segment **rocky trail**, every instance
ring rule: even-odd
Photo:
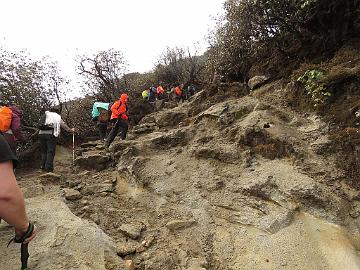
[[[360,269],[359,242],[360,193],[343,182],[344,172],[337,168],[335,157],[326,153],[329,146],[328,125],[315,115],[300,114],[288,108],[281,82],[273,82],[240,98],[236,96],[210,104],[201,104],[202,92],[198,93],[191,102],[148,115],[131,131],[126,141],[115,140],[107,153],[100,141],[91,141],[78,146],[75,169],[71,164],[71,151],[60,147],[56,159],[55,174],[42,174],[38,171],[18,171],[19,182],[26,196],[29,214],[40,230],[38,236],[30,245],[29,269],[72,269],[211,270],[258,270],[269,269],[300,270],[351,270]],[[1,223],[0,228],[0,247],[1,269],[19,269],[19,246],[13,244],[7,249],[6,244],[12,235],[12,229]],[[242,92],[242,86],[234,84],[230,87],[234,93]],[[219,95],[224,95],[219,85]]]

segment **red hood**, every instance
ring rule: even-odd
[[[122,102],[126,102],[128,98],[128,95],[126,94],[122,94],[120,97],[120,101]]]

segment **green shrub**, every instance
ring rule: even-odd
[[[307,70],[304,74],[297,79],[297,81],[303,84],[305,88],[307,95],[309,95],[315,107],[319,106],[319,105],[324,103],[329,96],[331,96],[331,93],[327,91],[327,90],[323,82],[324,75],[322,71],[316,70]]]

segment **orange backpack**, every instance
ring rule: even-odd
[[[0,132],[6,132],[10,129],[12,120],[12,111],[10,108],[3,106],[4,107],[0,107]]]

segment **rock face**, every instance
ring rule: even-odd
[[[175,109],[157,112],[145,117],[139,126],[132,131],[135,135],[124,141],[115,140],[108,152],[102,151],[98,143],[85,144],[80,152],[82,158],[98,155],[111,157],[111,163],[117,164],[117,171],[113,172],[110,167],[98,173],[88,172],[62,176],[71,190],[67,191],[69,198],[78,197],[80,192],[82,199],[64,200],[74,213],[97,224],[117,242],[116,246],[94,227],[95,232],[87,228],[94,223],[86,222],[85,230],[78,218],[62,213],[61,207],[49,203],[53,213],[39,216],[40,210],[30,216],[40,220],[51,220],[51,224],[40,225],[40,231],[51,235],[47,239],[39,237],[40,246],[51,247],[34,252],[32,268],[45,263],[39,260],[45,255],[66,269],[102,269],[101,260],[107,269],[124,269],[116,265],[115,251],[122,258],[132,262],[132,268],[150,270],[202,270],[207,269],[280,270],[358,270],[360,263],[357,247],[360,224],[360,214],[359,191],[347,186],[343,171],[337,168],[334,158],[326,148],[331,137],[327,139],[325,125],[321,119],[302,115],[287,107],[286,89],[282,89],[283,82],[267,84],[246,97],[230,94],[231,99],[223,97],[248,86],[233,86],[233,90],[227,88],[226,84],[215,85],[197,94],[192,101],[182,104]],[[66,225],[62,224],[57,215],[65,216]],[[0,229],[6,232],[5,239],[10,237],[10,229]],[[99,265],[84,264],[87,259]],[[43,193],[47,194],[49,186],[45,186]],[[96,255],[90,259],[89,251]],[[40,205],[36,200],[29,204]],[[25,177],[19,183],[26,184]]]
[[[46,270],[52,269],[56,270],[73,269],[96,270],[106,270],[110,269],[115,270],[121,269],[123,266],[122,260],[116,255],[116,246],[114,242],[93,223],[81,219],[73,215],[65,204],[61,200],[51,197],[38,197],[27,200],[28,209],[29,215],[35,223],[39,231],[36,239],[29,244],[29,250],[31,255],[29,259],[29,269]],[[5,260],[1,260],[1,269],[14,270],[20,268],[19,253],[19,245],[12,245],[7,249],[0,248],[0,258],[8,258]],[[13,233],[12,229],[1,227],[2,235],[1,239],[10,237]]]
[[[114,144],[115,159],[118,164],[118,172],[122,182],[117,191],[122,203],[120,214],[128,217],[125,224],[135,221],[146,223],[146,230],[131,236],[129,228],[117,228],[115,235],[121,233],[124,238],[119,245],[118,253],[135,261],[140,269],[237,269],[252,270],[269,269],[300,270],[306,269],[317,270],[358,269],[359,261],[349,238],[339,231],[343,229],[327,222],[351,223],[355,235],[359,227],[359,207],[349,204],[348,196],[355,193],[338,192],[324,180],[333,176],[335,167],[332,159],[323,156],[319,149],[325,147],[328,142],[323,135],[324,125],[320,119],[306,118],[281,106],[271,105],[274,99],[282,105],[283,99],[271,97],[270,101],[262,98],[265,93],[278,91],[278,85],[268,84],[246,97],[226,100],[210,106],[199,103],[197,98],[174,109],[155,113],[143,121],[156,124],[156,129],[142,133],[133,141]],[[144,237],[155,230],[157,235],[152,248],[140,253],[138,246]],[[330,250],[325,243],[329,233],[340,233],[336,239],[345,244]],[[254,82],[254,88],[268,78],[256,78],[263,81]],[[190,120],[180,113],[194,114]],[[346,262],[346,267],[342,267],[341,258]],[[345,259],[346,253],[350,254],[350,260]]]

